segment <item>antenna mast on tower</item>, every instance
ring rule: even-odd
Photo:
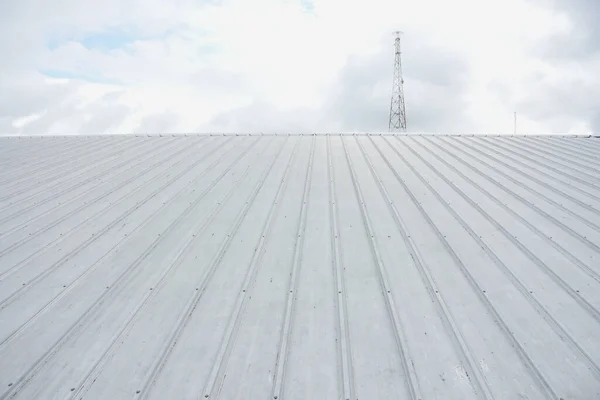
[[[405,132],[407,128],[404,96],[403,87],[403,82],[401,60],[401,44],[400,44],[402,32],[400,31],[394,32],[395,38],[395,57],[393,81],[389,122],[389,132]]]

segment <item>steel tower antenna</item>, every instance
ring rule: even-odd
[[[407,128],[405,106],[403,87],[404,81],[402,76],[401,55],[401,31],[394,32],[395,38],[395,57],[393,81],[390,110],[389,123],[389,132],[405,132]]]

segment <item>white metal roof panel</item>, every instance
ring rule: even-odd
[[[547,399],[600,399],[600,141],[594,138],[560,137],[492,137],[361,135],[157,136],[0,137],[0,399],[217,399]]]

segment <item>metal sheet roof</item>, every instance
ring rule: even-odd
[[[0,138],[0,399],[215,399],[600,399],[600,140],[592,138],[542,137],[359,136],[239,136],[139,137],[129,136]]]

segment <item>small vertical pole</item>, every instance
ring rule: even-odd
[[[517,114],[515,110],[514,115],[514,135],[518,134],[517,133]]]

